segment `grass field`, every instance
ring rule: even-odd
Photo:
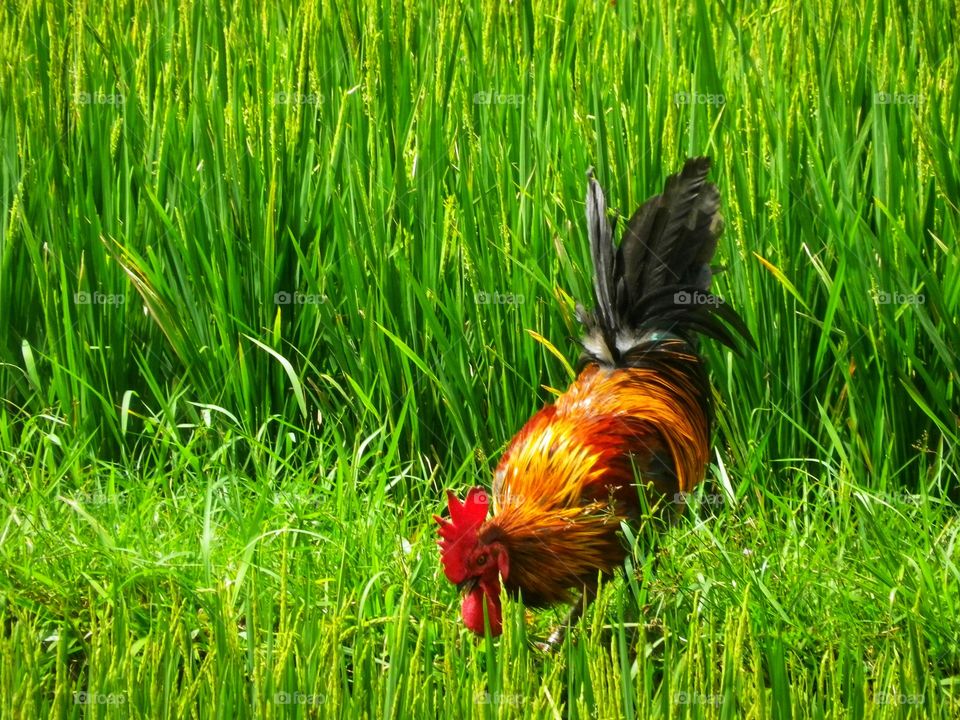
[[[950,718],[960,716],[960,323],[960,27],[947,5],[871,0],[745,4],[674,2],[370,2],[288,7],[222,0],[73,2],[24,0],[0,5],[0,709],[2,717]],[[574,300],[592,301],[584,216],[585,171],[594,165],[612,206],[628,214],[691,155],[712,155],[726,220],[715,291],[742,314],[759,347],[740,356],[706,343],[719,408],[713,462],[689,515],[649,553],[649,537],[635,537],[626,575],[610,583],[564,649],[547,657],[531,645],[562,618],[562,609],[531,614],[508,602],[504,636],[477,642],[461,625],[457,592],[441,574],[432,514],[443,509],[443,489],[488,483],[500,451],[526,418],[568,383],[577,351]]]

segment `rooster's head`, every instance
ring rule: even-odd
[[[462,591],[466,592],[462,605],[462,615],[465,625],[476,634],[483,635],[485,630],[483,609],[485,603],[492,636],[498,636],[502,630],[502,620],[500,600],[500,578],[506,579],[509,572],[509,559],[503,543],[489,540],[482,531],[489,509],[489,497],[481,488],[472,488],[462,503],[452,492],[448,490],[449,519],[434,516],[439,526],[441,557],[446,577]]]

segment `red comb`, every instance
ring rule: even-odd
[[[466,579],[466,569],[463,562],[463,553],[477,543],[477,530],[486,519],[489,507],[489,498],[485,491],[480,488],[473,488],[468,491],[465,501],[461,502],[452,491],[448,491],[448,505],[451,519],[433,516],[439,526],[441,555],[446,575],[451,582],[458,583]]]

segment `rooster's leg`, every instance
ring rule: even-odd
[[[565,637],[567,628],[572,628],[584,613],[589,605],[595,597],[596,591],[592,588],[588,587],[584,587],[581,598],[571,606],[570,610],[565,620],[551,633],[546,642],[542,644],[542,648],[548,651],[552,651],[558,648],[562,643]]]

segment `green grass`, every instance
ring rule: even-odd
[[[960,448],[960,251],[960,57],[957,19],[943,7],[875,1],[749,5],[654,3],[357,3],[291,9],[222,2],[68,4],[26,0],[0,7],[0,712],[5,717],[954,717],[960,714]],[[627,214],[695,154],[711,154],[727,221],[716,291],[744,316],[760,347],[739,357],[712,343],[704,347],[718,394],[716,453],[698,506],[649,553],[649,537],[636,537],[627,578],[610,583],[564,650],[547,658],[529,646],[563,616],[560,609],[531,615],[510,602],[502,639],[476,642],[460,625],[457,594],[440,573],[433,522],[445,489],[486,483],[502,447],[530,414],[569,382],[575,347],[574,299],[589,301],[590,273],[583,218],[586,168],[594,165],[612,206]]]

